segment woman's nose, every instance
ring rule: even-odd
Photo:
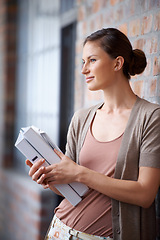
[[[89,69],[86,64],[83,64],[81,71],[82,74],[85,74],[89,72]]]

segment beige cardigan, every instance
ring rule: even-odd
[[[155,104],[150,103],[143,99],[137,97],[136,102],[131,112],[124,134],[117,161],[114,177],[118,179],[131,180],[136,181],[138,177],[139,167],[142,166],[160,168],[160,106]],[[147,209],[142,208],[138,206],[117,201],[112,198],[112,216],[114,240],[156,240],[156,234],[155,209],[155,203],[153,203],[151,207]],[[66,150],[66,155],[78,163],[79,155],[81,149],[85,139],[86,134],[94,115],[96,111],[102,104],[100,104],[85,110],[80,110],[75,113],[72,119],[68,132]]]

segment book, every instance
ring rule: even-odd
[[[44,158],[46,162],[42,165],[47,166],[56,163],[60,162],[61,160],[58,155],[54,152],[54,149],[61,151],[56,144],[54,144],[47,134],[34,126],[28,126],[30,127],[22,128],[20,130],[15,146],[24,156],[30,160],[33,164],[40,159]],[[85,185],[81,183],[77,182],[71,182],[73,183],[65,184],[56,184],[55,186],[60,193],[74,206],[75,206],[81,201],[84,194],[88,191],[88,187]]]

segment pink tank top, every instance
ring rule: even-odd
[[[55,210],[56,216],[65,224],[70,227],[83,232],[90,234],[106,237],[113,237],[112,228],[111,203],[111,199],[107,196],[96,191],[91,188],[84,199],[74,208],[65,198]],[[85,139],[84,144],[82,148],[80,153],[79,160],[80,165],[84,166],[88,168],[111,177],[113,177],[115,169],[116,162],[118,155],[122,138],[123,135],[116,139],[112,141],[108,142],[99,142],[93,137],[89,128],[88,132]]]

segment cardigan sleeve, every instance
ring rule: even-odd
[[[66,148],[65,155],[69,157],[71,159],[76,162],[76,144],[77,146],[76,141],[76,132],[75,128],[76,122],[76,114],[74,114],[71,120],[71,122],[68,129],[67,138]]]
[[[94,115],[96,110],[103,104],[101,103],[94,106],[90,107],[86,109],[80,109],[74,113],[74,114],[69,127],[67,137],[66,151],[65,154],[73,160],[78,163],[79,163],[79,154],[82,146],[89,126],[92,119]]]
[[[160,108],[156,108],[152,113],[147,115],[143,128],[142,140],[141,144],[140,153],[139,166],[150,167],[156,168],[160,168]]]

